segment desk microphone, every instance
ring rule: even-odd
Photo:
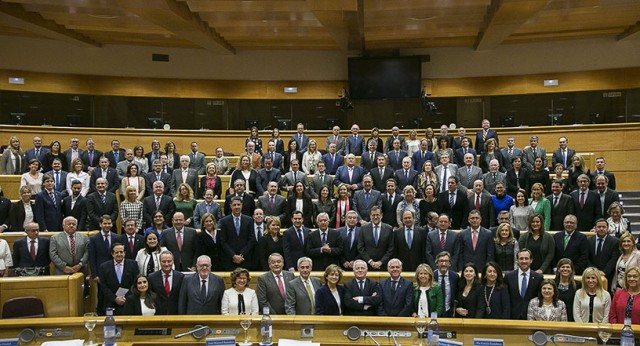
[[[365,337],[367,337],[367,336],[373,341],[376,346],[380,346],[380,345],[372,335],[366,330],[364,331],[363,332]]]
[[[567,343],[584,343],[587,341],[597,341],[597,339],[592,337],[585,337],[562,334],[548,335],[542,331],[537,331],[529,336],[529,340],[533,342],[537,346],[544,346],[548,342],[552,342],[556,345],[556,342]]]
[[[402,346],[397,342],[395,334],[390,330],[387,332],[388,337],[389,336],[391,336],[392,340],[393,340],[394,346]]]
[[[200,325],[196,325],[189,331],[179,334],[175,335],[174,338],[177,339],[183,337],[187,335],[191,335],[197,340],[199,340],[209,335],[211,332],[210,328],[208,326]]]

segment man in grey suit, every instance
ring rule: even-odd
[[[495,215],[493,202],[492,198],[490,194],[484,190],[484,186],[482,180],[476,180],[473,185],[472,195],[469,198],[469,205],[471,209],[475,209],[479,211],[482,219],[481,224],[482,227],[489,228],[495,226]]]
[[[263,162],[264,168],[257,171],[256,184],[256,190],[257,196],[261,196],[267,194],[267,187],[270,182],[274,182],[278,183],[281,178],[281,173],[280,169],[273,167],[273,159],[269,156],[264,156]]]
[[[214,193],[212,189],[206,189],[204,196],[204,201],[197,204],[194,210],[193,219],[194,223],[193,225],[195,229],[200,229],[201,225],[200,221],[203,215],[210,213],[214,216],[216,221],[220,220],[222,217],[222,208],[218,203],[214,201]]]
[[[268,258],[270,271],[265,273],[258,278],[256,292],[260,309],[261,312],[267,306],[271,315],[282,315],[286,314],[285,306],[286,292],[290,281],[294,279],[294,275],[290,272],[282,270],[284,265],[284,260],[281,254],[273,253]]]
[[[195,141],[191,143],[191,151],[188,155],[189,159],[190,159],[189,168],[194,169],[199,176],[205,174],[205,155],[198,151],[198,145]]]
[[[120,161],[116,166],[116,170],[118,174],[119,180],[121,180],[125,177],[127,176],[127,169],[130,165],[134,163],[134,154],[132,149],[127,149],[125,152],[125,160]],[[142,174],[144,173],[139,173]]]
[[[196,233],[195,229],[184,226],[185,220],[183,212],[174,213],[172,222],[173,227],[164,231],[161,240],[160,245],[166,248],[173,253],[174,257],[175,269],[179,271],[186,272],[190,270],[195,270]]]
[[[180,184],[185,183],[191,187],[193,191],[197,191],[198,181],[198,172],[194,169],[190,167],[190,158],[186,155],[182,155],[180,158],[180,168],[173,170],[171,182],[171,192],[174,197],[178,188]]]
[[[211,261],[210,257],[206,255],[198,256],[197,263],[197,274],[193,274],[185,277],[180,289],[179,308],[179,314],[184,315],[220,315],[222,299],[225,288],[224,280],[218,276],[210,272],[211,268]]]
[[[371,169],[377,168],[377,158],[384,155],[377,151],[377,140],[373,139],[370,139],[367,144],[368,151],[362,153],[360,165],[362,167],[365,174],[369,173]]]
[[[454,164],[450,163],[450,158],[448,154],[442,154],[440,160],[441,164],[435,167],[435,172],[439,180],[441,185],[440,187],[440,191],[448,191],[447,180],[452,176],[456,176],[458,167]]]
[[[68,167],[67,171],[72,173],[73,169],[72,165],[74,159],[80,159],[83,151],[82,149],[79,149],[79,139],[75,137],[74,137],[70,139],[70,141],[69,148],[64,151],[63,153],[67,161]]]
[[[372,270],[385,270],[388,262],[392,257],[394,246],[394,239],[392,227],[389,225],[381,222],[382,214],[381,208],[376,206],[371,209],[370,214],[371,222],[361,227],[360,233],[358,237],[358,252],[361,258],[369,265]]]
[[[514,157],[518,157],[522,158],[523,154],[521,149],[515,147],[515,140],[513,136],[509,136],[507,139],[507,147],[500,149],[503,159],[504,163],[504,167],[506,171],[511,170],[512,166],[511,162]]]
[[[376,206],[381,207],[382,203],[381,194],[379,191],[373,190],[373,181],[371,175],[366,175],[363,179],[363,190],[358,190],[354,193],[353,200],[354,203],[353,208],[359,215],[361,219],[360,222],[361,225],[370,222],[370,212],[372,207]]]
[[[282,196],[278,194],[278,183],[271,181],[268,185],[267,190],[267,194],[263,196],[258,197],[257,207],[263,210],[265,216],[271,216],[278,217],[282,225],[284,221],[286,209],[286,199]]]
[[[329,151],[330,144],[335,144],[336,146],[336,152],[340,154],[340,155],[344,155],[345,143],[345,138],[342,136],[340,136],[340,127],[338,126],[334,126],[332,130],[332,135],[326,137],[325,149],[328,153]]]
[[[300,276],[290,281],[286,289],[285,309],[287,315],[315,315],[315,306],[314,302],[316,290],[322,286],[320,279],[314,277],[310,277],[312,266],[312,260],[307,257],[301,257],[298,261],[297,266]]]
[[[538,136],[532,135],[530,138],[530,146],[525,147],[523,151],[523,163],[528,170],[533,170],[534,164],[536,158],[541,158],[543,163],[543,167],[548,167],[548,163],[546,154],[546,150],[538,145],[538,140],[539,140]]]
[[[546,197],[551,202],[551,217],[550,230],[564,230],[564,219],[568,214],[575,215],[575,206],[572,198],[570,195],[563,193],[563,180],[557,179],[552,182],[551,186],[552,194]]]
[[[458,168],[456,173],[458,177],[460,183],[459,184],[468,188],[473,188],[474,182],[477,180],[482,179],[482,169],[478,167],[473,165],[474,157],[472,153],[468,153],[464,155],[464,166]]]
[[[54,275],[69,275],[78,272],[83,272],[88,260],[88,250],[89,238],[85,235],[81,233],[76,233],[77,225],[77,221],[74,217],[70,216],[63,220],[63,231],[51,237],[49,252],[50,258],[54,265]]]
[[[317,162],[317,171],[314,175],[311,181],[310,192],[312,198],[318,198],[320,193],[320,189],[324,186],[329,186],[330,196],[331,196],[333,191],[333,187],[334,179],[330,175],[326,173],[326,164],[322,161]]]
[[[500,183],[506,186],[506,173],[500,172],[499,169],[499,164],[497,159],[491,159],[489,166],[489,172],[485,173],[482,177],[483,184],[486,190],[492,195],[496,194],[495,190],[496,184]]]
[[[459,232],[453,232],[450,228],[451,225],[450,218],[447,214],[441,214],[438,218],[438,229],[431,231],[427,234],[426,247],[426,261],[429,266],[436,269],[436,258],[439,253],[445,251],[454,256],[451,263],[454,271],[456,270],[458,258],[456,252],[458,245]]]
[[[483,268],[487,262],[494,260],[495,244],[490,231],[480,225],[482,220],[479,210],[471,210],[468,217],[469,227],[460,232],[457,252],[458,256],[458,268],[463,268],[465,263],[472,262],[479,268]]]
[[[301,181],[308,192],[309,186],[309,182],[306,173],[299,170],[300,164],[298,160],[294,159],[295,160],[291,160],[290,167],[290,172],[287,172],[282,178],[280,182],[280,187],[281,191],[286,191],[288,197],[291,192],[296,182]]]

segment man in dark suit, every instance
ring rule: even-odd
[[[511,218],[510,212],[506,210],[502,210],[498,215],[497,225],[493,227],[490,228],[491,234],[492,234],[492,238],[495,239],[496,232],[499,225],[504,223],[509,224],[510,222],[510,216]],[[520,230],[517,229],[513,227],[511,227],[511,229],[516,240],[520,238]]]
[[[356,156],[360,156],[366,151],[365,144],[365,140],[363,136],[359,134],[359,127],[356,123],[351,126],[352,135],[344,137],[346,141],[345,146],[345,155],[352,154]]]
[[[353,267],[354,279],[345,283],[345,303],[345,311],[343,315],[362,316],[377,316],[378,308],[382,300],[382,292],[379,283],[366,277],[368,272],[366,262],[362,260],[355,260]]]
[[[170,251],[166,250],[159,255],[161,270],[154,272],[148,276],[149,285],[156,294],[156,315],[178,315],[178,310],[180,293],[184,277],[182,273],[173,269],[174,261],[173,255]]]
[[[256,190],[257,196],[263,196],[267,191],[267,187],[270,182],[274,182],[279,183],[281,176],[280,169],[273,167],[273,161],[270,156],[265,156],[263,162],[264,168],[257,171],[256,184]]]
[[[579,189],[570,193],[574,203],[575,215],[578,221],[577,229],[581,232],[590,230],[594,225],[596,219],[602,217],[601,212],[600,199],[597,193],[588,189],[589,188],[590,180],[586,174],[581,174],[577,180]]]
[[[28,162],[32,159],[37,159],[42,165],[46,152],[47,154],[50,150],[42,146],[42,138],[36,135],[33,139],[34,148],[31,148],[25,151],[25,161]]]
[[[345,216],[345,226],[337,230],[342,238],[343,249],[340,259],[341,266],[345,269],[353,269],[353,264],[356,259],[361,259],[358,251],[357,240],[359,236],[360,230],[359,226],[357,226],[358,216],[356,212],[350,209]]]
[[[504,168],[507,171],[512,168],[512,162],[514,157],[518,157],[522,160],[523,153],[520,148],[515,147],[515,140],[513,136],[509,136],[507,139],[507,146],[501,149],[500,150],[503,158]]]
[[[251,260],[250,256],[255,245],[255,239],[252,231],[253,219],[242,213],[242,198],[238,196],[231,199],[231,213],[222,218],[218,224],[220,228],[223,264],[227,270],[232,270],[238,267],[251,267]]]
[[[370,213],[370,218],[371,222],[361,227],[360,234],[358,238],[358,251],[362,259],[369,265],[372,270],[380,271],[386,269],[387,263],[391,258],[393,254],[394,244],[394,239],[393,230],[391,226],[382,222],[382,210],[378,207],[372,207]]]
[[[95,149],[95,141],[91,138],[86,138],[85,142],[87,149],[82,152],[80,156],[84,166],[84,170],[91,175],[93,171],[93,169],[97,167],[99,162],[99,158],[103,156],[103,152]]]
[[[557,179],[553,181],[551,186],[552,194],[546,197],[551,202],[551,217],[550,230],[561,230],[564,226],[564,218],[570,214],[575,214],[575,205],[571,196],[563,193],[563,180]]]
[[[126,233],[120,235],[119,242],[125,245],[125,258],[132,259],[136,259],[137,253],[141,249],[145,246],[144,241],[143,235],[137,233],[136,220],[132,219],[127,219],[122,221],[122,227]]]
[[[509,293],[510,301],[510,315],[511,319],[522,320],[526,320],[529,301],[539,295],[539,289],[544,275],[529,269],[532,262],[532,258],[531,251],[527,249],[520,249],[517,255],[518,270],[514,270],[506,273],[504,281]]]
[[[473,184],[473,193],[468,199],[468,203],[470,207],[479,211],[482,219],[481,226],[488,229],[489,228],[495,226],[496,221],[495,218],[495,214],[492,196],[484,190],[484,185],[482,180],[476,180]]]
[[[596,192],[600,200],[600,213],[601,217],[606,219],[610,216],[608,212],[610,205],[614,202],[619,202],[619,194],[614,190],[608,188],[608,178],[604,175],[598,175],[595,180]]]
[[[448,190],[439,193],[438,200],[442,212],[450,216],[452,229],[461,229],[466,227],[467,223],[467,218],[470,210],[469,203],[466,193],[465,193],[458,189],[458,181],[457,177],[449,177],[447,182]]]
[[[472,139],[470,137],[466,136],[466,129],[463,127],[458,127],[457,130],[457,136],[454,136],[452,149],[453,148],[455,150],[462,147],[462,143],[465,138],[467,141],[468,146],[471,148],[473,147],[472,143]]]
[[[291,223],[292,221],[292,226],[283,233],[283,247],[285,262],[285,269],[290,270],[295,270],[298,259],[304,256],[305,252],[305,246],[308,240],[309,233],[309,229],[303,226],[303,215],[302,211],[297,210],[292,213]]]
[[[241,214],[252,217],[256,204],[253,197],[249,193],[245,193],[245,179],[236,179],[233,183],[235,194],[229,194],[225,197],[224,214],[228,216],[231,212],[231,203],[237,196],[242,202]]]
[[[259,306],[261,311],[268,306],[270,315],[282,315],[286,314],[285,306],[286,292],[290,281],[294,279],[294,275],[288,271],[283,271],[284,261],[282,255],[275,253],[270,255],[268,259],[270,271],[267,272],[258,277],[256,292]]]
[[[391,316],[410,317],[413,309],[413,284],[405,278],[401,277],[402,269],[402,263],[398,258],[389,259],[388,268],[390,278],[385,279],[380,282],[380,286],[382,294],[382,300],[378,309],[378,315],[383,316]]]
[[[297,127],[297,133],[291,136],[291,139],[293,139],[297,142],[297,146],[298,150],[302,152],[306,151],[309,143],[309,137],[305,134],[304,133],[305,128],[304,124],[298,122]]]
[[[341,154],[336,152],[337,150],[335,144],[329,144],[329,151],[323,155],[321,160],[325,163],[326,167],[326,171],[328,174],[335,175],[336,172],[339,166],[340,168],[344,163],[344,156]]]
[[[322,285],[320,279],[310,276],[312,268],[315,264],[309,257],[302,257],[298,260],[297,267],[300,277],[294,279],[289,282],[286,289],[285,310],[287,315],[315,315],[315,308],[314,299],[315,293]]]
[[[608,222],[604,219],[597,219],[595,227],[596,235],[588,237],[588,251],[589,265],[597,268],[604,273],[608,281],[608,285],[610,286],[616,271],[616,264],[620,255],[619,244],[619,239],[614,236],[610,236],[608,232]],[[606,286],[605,289],[609,290]]]
[[[100,217],[103,215],[109,215],[113,221],[117,219],[119,211],[115,194],[107,191],[107,180],[103,178],[98,178],[96,181],[96,192],[93,193],[87,196],[87,203],[88,229],[93,230],[100,229]]]
[[[180,169],[175,169],[173,172],[171,182],[171,191],[173,196],[177,195],[175,194],[180,184],[185,183],[191,187],[193,191],[197,191],[198,183],[198,172],[194,169],[190,167],[190,158],[186,155],[182,155],[180,158]]]
[[[426,251],[426,233],[424,228],[416,227],[415,222],[415,214],[411,211],[407,210],[402,214],[403,227],[399,228],[394,231],[394,246],[393,257],[401,260],[403,264],[403,269],[411,272],[415,271],[418,265],[424,263]]]
[[[338,231],[329,227],[329,214],[322,212],[316,218],[316,222],[318,226],[317,230],[310,233],[305,246],[305,252],[313,261],[313,271],[322,271],[331,264],[340,265],[340,259],[342,255],[343,247],[343,240]]]
[[[360,165],[365,173],[365,174],[369,173],[371,169],[377,167],[377,158],[384,155],[377,151],[377,141],[373,139],[369,139],[367,146],[368,150],[362,154],[361,159]]]
[[[185,219],[183,212],[177,212],[173,214],[172,224],[173,222],[173,227],[164,231],[160,242],[160,246],[163,246],[173,253],[174,257],[175,269],[184,272],[191,270],[195,270],[196,259],[195,255],[196,247],[196,231],[192,228],[184,226]]]
[[[461,147],[457,148],[454,153],[455,155],[455,161],[454,163],[459,166],[464,166],[464,156],[467,154],[472,154],[473,160],[473,165],[476,165],[476,160],[477,154],[475,150],[471,148],[469,141],[471,141],[467,138],[463,138]]]
[[[203,255],[197,258],[197,273],[184,278],[180,291],[180,295],[178,309],[180,315],[221,315],[221,310],[222,299],[225,288],[224,280],[220,277],[211,273],[211,260],[207,255]]]
[[[388,164],[391,168],[395,171],[402,168],[402,160],[409,155],[405,150],[402,150],[400,140],[394,140],[392,150],[387,152]]]
[[[588,255],[589,251],[587,237],[581,232],[576,232],[576,226],[578,222],[576,216],[572,215],[566,215],[564,222],[564,231],[556,233],[554,236],[554,240],[556,245],[555,254],[555,264],[562,258],[569,258],[573,263],[576,275],[582,275],[582,272],[588,267]]]
[[[309,191],[313,199],[314,198],[319,198],[320,192],[323,186],[327,186],[329,189],[329,196],[332,196],[333,188],[334,178],[326,172],[325,164],[322,160],[317,163],[317,171],[312,178],[310,185]]]
[[[437,283],[439,283],[443,294],[443,317],[450,317],[453,315],[454,305],[457,293],[457,287],[459,279],[459,275],[453,270],[451,270],[452,259],[451,254],[447,251],[441,251],[436,257],[435,262],[436,260],[437,269],[434,273],[434,278]]]
[[[77,159],[81,158],[81,155],[83,151],[82,149],[79,149],[79,139],[73,136],[70,140],[69,148],[64,151],[63,154],[65,157],[68,164],[67,171],[69,172],[73,171],[73,166],[72,168],[73,160]]]
[[[355,165],[356,160],[355,155],[349,153],[346,157],[347,164],[343,166],[339,167],[335,175],[334,181],[334,185],[338,186],[343,183],[348,185],[348,189],[352,192],[356,190],[362,189],[362,180],[364,176],[364,172],[360,166]]]
[[[37,223],[34,222],[27,224],[24,230],[27,237],[18,239],[13,245],[13,265],[17,268],[28,268],[39,267],[44,268],[44,275],[49,275],[50,271],[50,265],[51,261],[49,255],[49,248],[50,242],[49,238],[39,236],[39,227]]]
[[[607,176],[608,180],[608,188],[615,190],[616,188],[616,182],[615,175],[609,171],[605,170],[605,161],[604,157],[597,157],[595,161],[595,165],[596,169],[592,172],[591,173],[591,181],[595,181],[594,180],[597,175],[603,175]]]
[[[153,224],[153,214],[158,210],[162,211],[165,219],[169,224],[171,219],[172,220],[175,209],[175,205],[171,197],[162,193],[166,190],[163,181],[157,181],[153,183],[153,194],[143,199],[143,210],[144,228],[151,227]]]
[[[148,196],[153,194],[153,184],[157,181],[161,181],[164,186],[163,195],[171,195],[171,175],[162,171],[162,164],[159,158],[152,162],[152,170],[144,175],[145,181],[145,195]]]
[[[165,154],[160,150],[161,145],[159,141],[157,139],[153,139],[151,145],[151,150],[147,153],[145,155],[149,164],[150,169],[152,164],[157,160],[160,162],[161,158],[161,155]]]
[[[432,162],[432,167],[435,167],[435,157],[432,152],[428,151],[428,140],[424,139],[420,141],[420,150],[416,151],[412,156],[411,161],[412,159],[412,167],[416,172],[422,172],[424,164],[427,160]]]
[[[569,166],[571,166],[573,156],[576,154],[575,150],[567,147],[568,143],[568,138],[562,135],[559,139],[559,148],[553,151],[552,158],[552,168],[558,163],[562,164],[564,170],[567,170]]]
[[[363,190],[357,190],[353,195],[353,208],[359,215],[361,219],[360,223],[362,224],[370,221],[370,216],[369,216],[371,208],[375,206],[380,207],[382,203],[381,194],[379,191],[373,190],[373,181],[370,175],[366,175],[363,179]]]
[[[498,135],[495,130],[490,129],[490,123],[488,119],[482,119],[482,129],[476,132],[476,143],[475,147],[477,154],[481,154],[484,149],[484,144],[487,139],[492,138],[496,139],[496,149],[499,145]]]
[[[125,150],[120,148],[120,144],[119,140],[115,139],[111,141],[111,145],[112,149],[109,151],[104,153],[104,155],[109,161],[109,167],[115,169],[120,161],[125,160]]]
[[[54,178],[54,190],[60,193],[62,198],[66,196],[68,193],[66,188],[67,172],[63,170],[61,161],[59,158],[55,158],[52,162],[52,170],[44,174],[49,175]]]
[[[392,134],[386,139],[385,144],[384,152],[387,153],[394,150],[394,141],[398,139],[400,146],[400,148],[405,149],[406,149],[405,140],[403,136],[399,135],[399,127],[395,126],[391,128]]]
[[[71,187],[72,191],[72,195],[67,197],[63,198],[62,203],[62,209],[63,217],[70,216],[75,217],[78,221],[78,231],[87,231],[86,223],[87,213],[87,199],[80,194],[82,188],[82,184],[79,180],[74,180]]]
[[[116,243],[120,243],[120,239],[119,235],[111,231],[113,224],[113,220],[107,215],[100,216],[100,232],[91,236],[89,239],[88,251],[89,257],[89,262],[91,270],[91,278],[100,283],[99,270],[101,264],[107,261],[111,261],[113,257],[112,252],[112,245]],[[99,311],[101,311],[107,307],[98,305]]]
[[[417,183],[419,172],[411,168],[411,160],[408,156],[402,159],[402,168],[395,171],[394,176],[395,181],[396,179],[397,192],[400,193],[403,191],[406,186],[412,186],[416,190],[418,190],[418,183]]]
[[[268,185],[267,190],[267,195],[262,196],[258,197],[257,203],[256,207],[262,209],[265,216],[271,216],[278,217],[281,224],[285,221],[286,201],[284,197],[278,194],[278,184],[272,180]]]
[[[392,179],[395,173],[387,164],[387,159],[383,156],[379,156],[377,159],[377,168],[370,170],[370,175],[373,181],[373,188],[383,194],[386,190],[386,184],[388,179]]]
[[[35,196],[35,205],[33,210],[34,218],[38,223],[40,228],[43,232],[56,232],[62,230],[62,202],[60,193],[54,190],[54,178],[46,174],[43,178],[43,183],[44,189]]]
[[[97,311],[99,315],[104,315],[106,308],[114,308],[114,315],[122,315],[124,305],[126,300],[124,295],[117,295],[119,289],[122,288],[130,289],[134,283],[136,277],[139,273],[139,267],[135,260],[125,259],[125,255],[124,244],[116,243],[111,246],[111,253],[114,261],[109,260],[102,263],[99,267],[99,273],[98,273],[101,290],[98,300],[98,309]]]
[[[469,227],[460,232],[457,252],[458,258],[458,268],[463,268],[466,263],[471,262],[475,264],[479,268],[483,268],[486,263],[494,260],[495,243],[489,230],[481,226],[482,219],[479,210],[471,210],[468,217]]]
[[[90,181],[90,193],[95,192],[96,190],[96,182],[98,178],[103,178],[107,180],[108,186],[107,191],[111,192],[115,194],[118,190],[120,186],[121,181],[116,170],[110,166],[109,159],[103,156],[99,160],[99,166],[93,170],[91,174]]]
[[[394,179],[388,179],[386,182],[386,192],[381,197],[382,201],[381,206],[381,210],[383,214],[382,221],[384,223],[390,225],[396,224],[397,222],[396,212],[398,204],[403,200],[402,196],[398,193],[396,193],[396,183]]]
[[[438,230],[432,231],[427,234],[426,245],[426,261],[432,269],[437,267],[436,259],[437,255],[444,251],[452,255],[453,257],[450,261],[449,265],[452,265],[454,272],[457,268],[458,258],[456,251],[458,247],[459,236],[459,232],[453,232],[450,228],[450,219],[448,215],[443,213],[439,215],[437,224]]]
[[[262,165],[264,167],[266,167],[265,162],[266,159],[269,158],[272,160],[272,167],[278,170],[278,171],[282,169],[282,164],[283,158],[282,154],[276,152],[276,146],[275,141],[271,140],[268,143],[268,150],[263,154]]]

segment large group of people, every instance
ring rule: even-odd
[[[396,126],[384,142],[375,127],[366,141],[358,125],[351,126],[351,135],[342,136],[337,125],[320,149],[320,142],[309,138],[302,123],[290,138],[281,138],[277,128],[264,142],[253,127],[234,169],[220,146],[208,164],[196,141],[191,143],[189,154],[179,155],[173,142],[167,142],[162,153],[160,142],[154,139],[147,154],[141,145],[124,151],[114,138],[109,151],[98,151],[92,138],[86,139],[84,151],[75,137],[64,152],[56,140],[47,149],[39,136],[33,139],[34,148],[23,150],[17,137],[12,137],[2,157],[2,174],[21,175],[20,200],[13,202],[0,198],[0,230],[25,231],[27,236],[14,244],[13,256],[0,239],[0,269],[37,267],[47,272],[51,262],[56,275],[84,272],[89,266],[91,279],[99,285],[98,313],[111,306],[120,314],[255,314],[267,305],[272,314],[427,316],[432,312],[449,317],[521,319],[594,322],[621,321],[627,316],[640,324],[640,300],[633,300],[640,290],[640,252],[615,189],[615,175],[605,169],[605,159],[598,156],[592,173],[562,135],[549,167],[545,149],[539,146],[538,136],[531,136],[529,146],[517,149],[513,136],[500,148],[498,135],[485,119],[474,140],[460,127],[457,136],[449,135],[445,124],[437,137],[430,127],[421,140],[413,130],[405,140]],[[379,282],[367,278],[368,271],[388,271],[390,277]],[[231,287],[226,289],[223,281],[211,271],[231,271]],[[256,290],[248,288],[252,271],[268,271],[259,277]],[[341,285],[344,270],[353,271],[356,278]],[[311,270],[324,272],[324,284],[310,275]],[[219,175],[231,175],[230,186],[223,186]],[[402,270],[416,273],[413,281],[402,277]],[[121,218],[123,233],[114,232],[116,219]],[[60,231],[49,240],[38,233]],[[119,288],[130,289],[128,296],[116,296]],[[90,237],[77,231],[100,230]],[[555,280],[544,280],[542,275],[555,273]],[[215,201],[225,195],[224,208]],[[587,238],[583,231],[592,231],[596,234]],[[581,283],[573,278],[582,274]]]

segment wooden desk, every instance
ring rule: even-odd
[[[8,300],[16,297],[35,296],[41,299],[44,305],[46,317],[60,317],[79,316],[84,313],[83,291],[84,275],[79,272],[69,276],[65,275],[53,276],[24,277],[6,278],[0,278],[0,306]]]
[[[305,339],[320,342],[324,345],[373,345],[372,340],[361,338],[356,341],[351,341],[342,333],[349,327],[356,326],[363,330],[399,331],[410,332],[410,336],[397,338],[399,343],[405,345],[418,345],[417,334],[413,326],[414,318],[380,317],[361,317],[355,318],[347,316],[340,317],[332,316],[272,316],[274,342],[281,338],[300,339],[301,327],[314,326],[313,338]],[[525,321],[468,319],[451,319],[443,318],[439,320],[441,331],[452,331],[456,333],[455,341],[461,341],[466,345],[473,345],[473,338],[495,338],[504,339],[506,345],[529,345],[528,336],[540,329],[549,335],[559,333],[583,336],[597,337],[598,324],[547,322],[539,322],[533,323]],[[169,323],[166,318],[161,316],[143,317],[124,317],[116,316],[117,325],[123,327],[122,338],[117,341],[119,345],[175,345],[198,344],[191,335],[175,340],[174,335],[188,331],[195,325],[205,325],[215,329],[237,329],[240,333],[237,337],[239,342],[243,337],[238,316],[174,316]],[[88,335],[83,326],[82,318],[47,318],[24,320],[0,320],[0,338],[16,337],[20,331],[27,327],[37,330],[45,328],[61,328],[65,331],[73,331],[73,338],[86,339]],[[172,327],[172,335],[162,336],[135,336],[135,327],[142,328]],[[255,316],[249,331],[249,340],[255,343],[259,340],[259,326],[260,316]],[[381,345],[393,345],[393,340],[385,337],[375,337]],[[101,342],[101,331],[102,323],[97,324],[94,341]],[[38,339],[28,345],[40,344],[46,339]],[[614,325],[613,330],[620,330],[622,325]],[[593,341],[584,345],[596,345]],[[205,344],[202,339],[199,344]]]

